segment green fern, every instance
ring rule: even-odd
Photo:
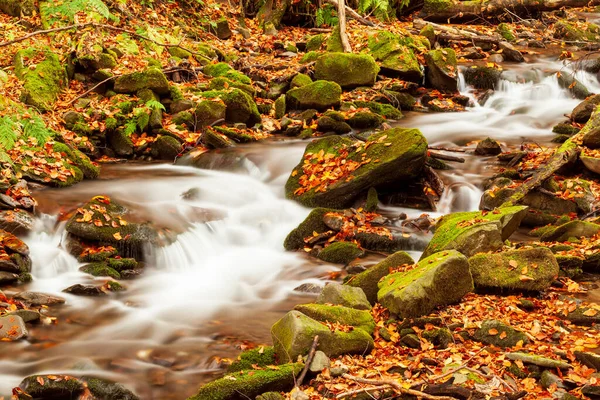
[[[154,111],[155,110],[166,111],[166,109],[162,103],[161,102],[154,99],[151,99],[145,103],[145,106]]]
[[[394,16],[394,10],[392,5],[389,0],[359,0],[358,5],[358,9],[362,14],[369,13],[373,14],[377,18],[381,20],[389,20]],[[401,8],[407,6],[410,0],[396,0]]]
[[[47,142],[54,134],[54,132],[48,129],[43,121],[39,116],[35,116],[30,119],[26,119],[22,121],[23,131],[23,135],[26,141],[30,138],[34,138],[36,140],[36,144],[41,146]]]
[[[19,126],[10,116],[5,116],[0,119],[0,147],[4,150],[11,150],[14,146],[18,138],[17,134],[19,130]]]
[[[126,136],[130,136],[137,131],[137,121],[135,118],[131,118],[124,126],[124,133]]]
[[[315,25],[318,27],[323,26],[333,26],[337,25],[338,21],[337,14],[336,16],[336,11],[332,5],[327,4],[323,7],[317,10],[316,15]]]
[[[46,26],[51,26],[58,22],[66,22],[70,23],[74,22],[75,15],[81,12],[94,16],[98,16],[102,19],[114,21],[119,20],[110,11],[106,4],[101,0],[65,0],[61,1],[40,1],[39,7],[42,20]]]

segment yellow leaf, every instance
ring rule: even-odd
[[[589,316],[593,316],[597,315],[598,311],[594,309],[589,309],[584,312],[583,311],[583,315]]]
[[[122,240],[122,238],[120,232],[117,232],[113,234],[113,237],[117,240]]]

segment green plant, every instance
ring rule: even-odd
[[[367,13],[373,14],[377,18],[381,20],[390,20],[394,14],[395,10],[389,0],[359,0],[358,5],[358,9],[362,14]],[[398,5],[400,9],[405,7],[409,5],[410,0],[398,0]]]
[[[138,130],[142,132],[147,128],[150,120],[150,115],[152,111],[166,111],[166,110],[163,104],[156,100],[153,99],[148,101],[143,105],[139,107],[134,108],[132,112],[132,116],[124,126],[124,131],[125,135],[130,136]]]
[[[81,12],[103,19],[118,21],[117,17],[112,14],[106,4],[101,0],[65,0],[61,1],[41,1],[39,6],[42,19],[48,27],[58,22],[66,22],[70,23],[74,22],[75,15]]]
[[[338,19],[335,8],[332,5],[328,4],[323,7],[317,10],[316,15],[315,25],[318,27],[323,26],[332,26],[337,25]]]
[[[36,144],[40,146],[44,144],[54,135],[53,131],[47,128],[44,122],[38,115],[32,116],[34,117],[18,120],[13,116],[5,116],[0,118],[0,145],[3,150],[12,150],[19,139],[23,139],[26,143],[32,139],[35,139]]]

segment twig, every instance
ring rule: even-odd
[[[316,352],[316,349],[318,345],[319,336],[315,335],[313,342],[308,355],[307,358],[306,362],[302,371],[297,381],[296,382],[296,387],[300,387],[306,375]]]
[[[429,151],[429,155],[430,157],[442,160],[448,161],[452,161],[462,163],[466,162],[465,161],[465,159],[460,157],[453,156],[435,152]]]
[[[378,386],[368,387],[352,390],[345,392],[336,395],[336,399],[340,399],[346,397],[352,396],[357,394],[364,393],[377,390],[389,388],[390,386],[386,384],[387,385],[382,385]]]
[[[115,75],[108,78],[107,78],[95,85],[91,88],[73,99],[68,102],[68,104],[72,104],[76,101],[80,99],[90,93],[103,84],[120,76],[121,75]]]
[[[433,150],[438,150],[452,152],[458,152],[465,153],[466,151],[465,149],[457,148],[451,148],[435,146],[428,146],[428,149]]]
[[[461,365],[455,368],[453,368],[442,374],[430,377],[427,378],[428,381],[432,382],[445,378],[445,377],[453,374],[458,371],[462,369],[467,368],[468,363],[474,358],[482,352],[485,348],[482,348],[470,357]]]
[[[341,375],[346,379],[352,380],[357,382],[362,383],[381,386],[388,385],[398,392],[404,394],[410,395],[429,400],[458,400],[454,397],[446,396],[439,396],[431,395],[417,390],[405,388],[397,382],[393,380],[388,380],[384,379],[380,380],[374,379],[368,379],[357,377],[347,374]]]

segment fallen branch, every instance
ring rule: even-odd
[[[385,389],[391,387],[388,385],[382,385],[380,386],[376,386],[368,387],[352,390],[345,392],[336,395],[336,399],[341,399],[341,398],[353,396],[357,394],[366,393],[372,391]]]
[[[428,146],[428,149],[431,150],[436,150],[452,152],[458,152],[465,153],[466,151],[465,149],[457,148],[451,148],[435,146]]]
[[[308,371],[317,349],[319,337],[318,335],[315,335],[312,345],[309,352],[303,369],[299,377],[296,382],[295,386],[300,387]]]
[[[357,377],[347,374],[342,375],[343,378],[355,381],[361,383],[379,386],[388,385],[398,392],[404,394],[415,396],[422,399],[431,400],[458,400],[454,397],[446,396],[436,396],[425,393],[417,390],[405,388],[397,382],[393,380],[388,380],[384,379],[380,380],[374,379],[369,379]]]
[[[448,161],[452,161],[462,163],[466,162],[465,161],[465,159],[460,157],[449,155],[431,151],[429,151],[429,155],[430,157],[442,160]]]
[[[488,36],[467,36],[457,35],[446,33],[437,35],[438,39],[449,41],[464,41],[484,43],[488,43],[497,44],[501,41],[500,39]]]
[[[107,78],[95,85],[91,88],[68,102],[68,104],[72,104],[76,101],[82,98],[88,94],[92,92],[97,88],[106,83],[120,76],[121,75],[115,75],[108,78]]]

